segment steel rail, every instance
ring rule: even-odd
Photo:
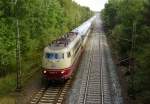
[[[91,55],[92,51],[93,51],[93,47],[91,45],[90,50],[89,54],[88,52],[88,57],[90,57],[88,63],[88,73],[86,74],[88,74],[87,78],[85,91],[83,100],[83,104],[86,104],[86,98],[87,100],[86,96],[87,97],[88,88],[90,75],[91,69],[91,67],[93,55]],[[93,39],[91,43],[93,44]]]
[[[103,54],[102,41],[102,37],[101,39],[99,35],[99,50],[100,54],[99,52],[100,56],[100,61],[101,59],[100,63],[101,61],[100,66],[101,74],[100,75],[101,79],[100,77],[101,81],[100,80],[101,84],[101,90],[100,88],[101,92],[101,104],[104,104],[104,94],[103,90],[104,92],[103,87],[104,87],[103,80],[103,58],[102,54]]]

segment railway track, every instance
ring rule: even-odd
[[[86,64],[85,62],[84,69],[85,71],[83,75],[81,88],[80,91],[80,95],[78,104],[112,104],[110,93],[109,84],[108,73],[104,66],[105,65],[103,57],[103,49],[102,51],[103,43],[103,35],[102,35],[99,33],[93,33],[93,34],[95,38],[93,40],[92,38],[91,45],[93,46],[90,46],[89,53],[88,55],[89,59],[88,59]]]
[[[64,84],[58,84],[51,86],[47,86],[49,87],[42,88],[34,95],[29,103],[30,104],[62,104],[65,98],[65,96],[67,93],[67,92],[69,89],[70,88],[72,79],[70,79]]]

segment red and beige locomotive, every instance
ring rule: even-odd
[[[95,16],[94,16],[88,20],[81,25],[70,32],[68,33],[64,36],[48,45],[49,46],[45,47],[43,56],[42,67],[42,75],[45,79],[50,80],[64,80],[70,78],[72,74],[77,67],[79,63],[80,57],[83,52],[86,42],[88,38],[88,36],[90,32],[92,24],[95,18]]]

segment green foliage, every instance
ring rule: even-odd
[[[114,49],[116,50],[120,58],[130,57],[131,46],[132,36],[134,34],[133,29],[133,24],[137,23],[136,24],[136,39],[134,53],[134,58],[136,63],[135,68],[135,74],[134,79],[135,89],[137,96],[144,96],[143,99],[146,98],[150,98],[150,82],[149,84],[150,76],[150,60],[149,62],[150,56],[150,18],[150,0],[109,0],[109,2],[105,5],[105,9],[102,10],[102,16],[104,27],[106,33],[110,39]],[[131,83],[129,81],[129,87]]]
[[[31,71],[40,67],[43,50],[43,48],[47,45],[53,40],[60,37],[61,36],[65,33],[72,30],[74,28],[83,22],[90,17],[91,12],[88,8],[79,6],[74,2],[71,0],[0,0],[0,77],[4,77],[8,75],[9,74],[16,72],[16,42],[17,26],[16,22],[18,19],[19,23],[20,38],[21,48],[21,64],[22,72],[23,74],[27,74],[31,72]],[[0,87],[0,90],[2,90],[3,87]],[[7,82],[5,85],[9,85]]]
[[[0,79],[0,95],[4,95],[9,92],[12,91],[16,90],[15,89],[16,83],[15,77],[16,78],[14,74],[11,74],[11,75],[4,77]]]

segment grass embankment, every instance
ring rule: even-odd
[[[8,94],[7,96],[5,95],[15,90],[16,83],[16,79],[15,74],[10,74],[12,75],[8,75],[0,79],[0,104],[15,104],[15,100],[13,96],[9,96]]]
[[[8,75],[0,79],[0,95],[5,95],[5,94],[10,92],[13,91],[14,91],[16,84],[16,79],[15,74],[10,74],[12,75]]]
[[[0,104],[16,104],[16,100],[11,96],[6,96],[8,97],[4,97],[0,98]]]
[[[16,73],[11,73],[13,74],[10,74],[4,77],[0,78],[0,96],[8,95],[10,93],[15,91],[16,87],[16,79],[17,81],[16,77],[17,79],[16,75],[17,77]],[[40,71],[40,63],[39,65],[33,64],[34,65],[30,64],[27,64],[27,62],[24,66],[26,65],[27,66],[21,69],[22,71],[22,72],[21,76],[22,74],[21,78],[22,86],[24,86],[29,79],[33,77],[31,76],[35,76],[33,75],[38,71]]]
[[[2,78],[0,78],[0,104],[16,104],[16,100],[17,100],[16,98],[17,96],[15,92],[16,88],[16,73],[11,73],[13,74],[10,74]],[[28,67],[25,68],[27,68],[25,71],[24,67],[22,70],[23,72],[21,80],[22,83],[22,87],[25,86],[28,81],[30,81],[30,80],[34,75],[38,70],[39,72],[40,67],[39,65],[32,67],[33,65],[31,67],[31,64],[28,64]],[[33,68],[32,70],[29,68]]]

